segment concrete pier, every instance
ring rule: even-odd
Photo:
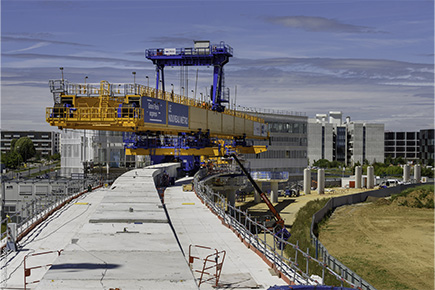
[[[310,169],[306,168],[304,170],[304,176],[303,189],[305,194],[310,194],[311,192],[311,173]]]
[[[325,192],[325,170],[323,169],[318,169],[317,182],[317,190],[318,194],[324,194]]]
[[[374,187],[374,170],[373,166],[368,166],[367,169],[367,188],[369,189],[373,189]]]
[[[414,179],[416,183],[420,183],[421,179],[421,166],[420,164],[416,164],[414,167]]]
[[[361,166],[356,166],[355,169],[355,188],[362,188],[362,170]]]
[[[271,202],[273,203],[277,203],[278,201],[278,181],[271,181]]]
[[[405,164],[403,167],[403,182],[409,182],[410,180],[410,168],[409,164]]]

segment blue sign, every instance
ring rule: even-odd
[[[168,103],[168,125],[187,127],[189,126],[189,122],[188,113],[189,111],[187,106],[175,103],[169,102]]]
[[[142,107],[144,110],[144,122],[166,124],[166,101],[147,97],[143,97],[142,100]]]

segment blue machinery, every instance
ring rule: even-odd
[[[228,95],[224,96],[223,87],[224,72],[223,67],[233,55],[233,49],[228,45],[223,42],[217,45],[210,45],[209,41],[196,41],[194,47],[195,48],[175,48],[169,49],[165,48],[155,49],[148,49],[145,53],[146,58],[152,60],[156,67],[156,89],[159,89],[160,76],[160,72],[162,77],[162,90],[165,91],[164,72],[164,66],[207,66],[214,65],[213,83],[211,97],[212,103],[212,110],[219,112],[223,112],[225,108],[221,103],[228,103]]]
[[[214,66],[213,81],[211,92],[212,111],[223,112],[225,109],[223,103],[228,103],[229,99],[229,95],[224,93],[223,85],[224,75],[223,67],[233,55],[233,49],[224,43],[210,45],[210,41],[195,41],[194,48],[167,48],[149,49],[145,51],[145,58],[152,60],[156,68],[156,90],[158,90],[161,76],[162,90],[165,91],[164,70],[165,66]],[[187,152],[191,149],[199,149],[217,147],[220,153],[225,145],[231,145],[228,147],[246,146],[245,137],[234,137],[233,144],[223,144],[215,140],[211,140],[209,132],[202,132],[199,129],[198,132],[184,133],[179,133],[177,137],[164,137],[156,142],[155,138],[149,138],[149,134],[131,134],[123,140],[127,148],[174,148],[183,149]],[[183,170],[188,172],[195,171],[200,165],[200,156],[187,153],[190,155],[180,155],[176,158],[183,161]],[[152,160],[157,163],[167,161],[169,155],[159,155],[151,154]],[[221,154],[227,154],[230,152],[224,152]]]

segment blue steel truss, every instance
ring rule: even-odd
[[[214,66],[213,83],[211,101],[212,99],[212,110],[220,112],[224,111],[225,107],[221,104],[228,102],[228,99],[224,97],[223,90],[223,67],[233,55],[233,49],[228,45],[223,42],[219,44],[213,44],[206,47],[184,48],[164,49],[166,48],[148,49],[145,52],[145,58],[152,60],[154,65],[156,65],[156,90],[158,91],[161,73],[162,85],[162,90],[165,91],[164,74],[164,66]]]

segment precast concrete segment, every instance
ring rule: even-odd
[[[194,192],[182,192],[182,186],[174,186],[166,189],[165,194],[165,203],[172,223],[185,253],[188,255],[190,244],[196,245],[200,245],[227,251],[219,284],[224,288],[228,289],[245,288],[255,288],[266,289],[274,285],[283,285],[286,283],[278,277],[256,253],[246,247],[235,234],[218,219],[197,197]],[[201,284],[201,289],[214,289],[212,283]]]
[[[83,226],[65,246],[62,255],[57,258],[53,265],[38,285],[38,289],[107,289],[111,288],[130,289],[198,289],[193,275],[178,245],[160,201],[157,190],[154,185],[154,180],[162,171],[170,172],[171,168],[161,165],[156,168],[133,170],[124,174],[113,183],[104,196],[95,211]]]
[[[29,254],[51,251],[61,250],[76,236],[84,224],[88,222],[90,216],[96,209],[106,191],[105,189],[97,189],[90,193],[86,193],[77,199],[66,205],[36,227],[24,237],[19,243],[22,249],[18,252],[8,254],[7,258],[8,262],[6,267],[1,270],[9,279],[0,283],[0,285],[6,288],[17,289],[23,289],[23,261],[25,256]],[[31,266],[50,264],[54,262],[57,255],[48,254],[33,257],[28,259],[28,264]],[[44,275],[48,269],[44,267],[33,271],[27,281],[40,280]]]

